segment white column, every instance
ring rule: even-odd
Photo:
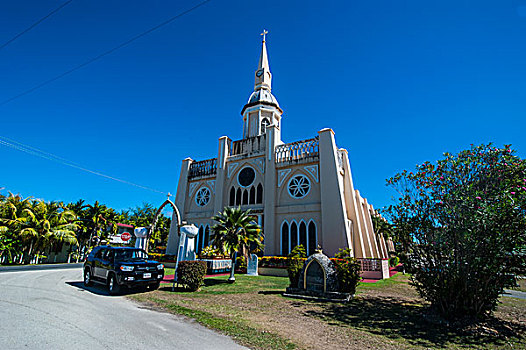
[[[266,153],[264,184],[264,207],[265,249],[265,255],[275,255],[279,254],[279,234],[276,234],[276,218],[275,214],[276,206],[276,199],[277,179],[275,159],[275,148],[277,144],[277,126],[270,124],[266,130]]]
[[[188,175],[190,167],[192,160],[191,158],[185,158],[182,163],[179,180],[176,196],[175,203],[180,212],[181,220],[183,220],[185,213],[185,205],[187,193],[188,179]],[[179,243],[179,234],[177,224],[177,216],[174,210],[172,218],[166,251],[166,254],[171,255],[177,255],[178,251]]]
[[[327,255],[332,256],[338,252],[339,248],[345,248],[349,246],[347,238],[349,235],[348,231],[347,218],[343,193],[343,183],[339,179],[338,149],[336,147],[333,129],[326,128],[318,132],[319,136],[320,179],[321,201],[321,214],[322,218],[320,235],[318,239]]]

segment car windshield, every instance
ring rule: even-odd
[[[124,250],[117,250],[116,253],[116,259],[119,260],[141,259],[148,259],[148,255],[145,251],[138,249],[128,249]]]

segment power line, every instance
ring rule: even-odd
[[[12,101],[30,93],[59,79],[74,72],[75,71],[88,65],[112,53],[121,48],[126,46],[140,38],[164,26],[189,13],[193,11],[207,3],[212,0],[204,0],[196,5],[147,30],[118,45],[113,48],[102,53],[90,59],[83,63],[78,65],[73,68],[66,71],[31,88],[0,103],[0,107]]]
[[[74,0],[68,0],[58,7],[46,15],[21,32],[16,35],[12,38],[0,46],[0,50],[4,48],[17,39],[32,29],[51,16],[59,11],[64,7],[73,1]]]
[[[39,149],[10,139],[2,136],[0,136],[0,144],[7,147],[35,156],[49,160],[86,172],[112,180],[133,186],[154,192],[162,194],[167,195],[167,193],[145,186],[104,174],[100,172],[88,169],[76,163],[48,152],[43,151]]]

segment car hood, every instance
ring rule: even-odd
[[[155,266],[159,264],[159,261],[149,260],[140,259],[142,260],[136,259],[131,259],[129,260],[120,260],[117,262],[121,265],[125,265],[144,266]]]

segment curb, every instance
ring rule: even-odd
[[[81,268],[83,265],[83,263],[66,263],[62,264],[47,264],[25,265],[1,266],[0,267],[0,272],[13,272],[17,271],[21,272],[26,271],[53,270],[58,269],[66,269]]]

